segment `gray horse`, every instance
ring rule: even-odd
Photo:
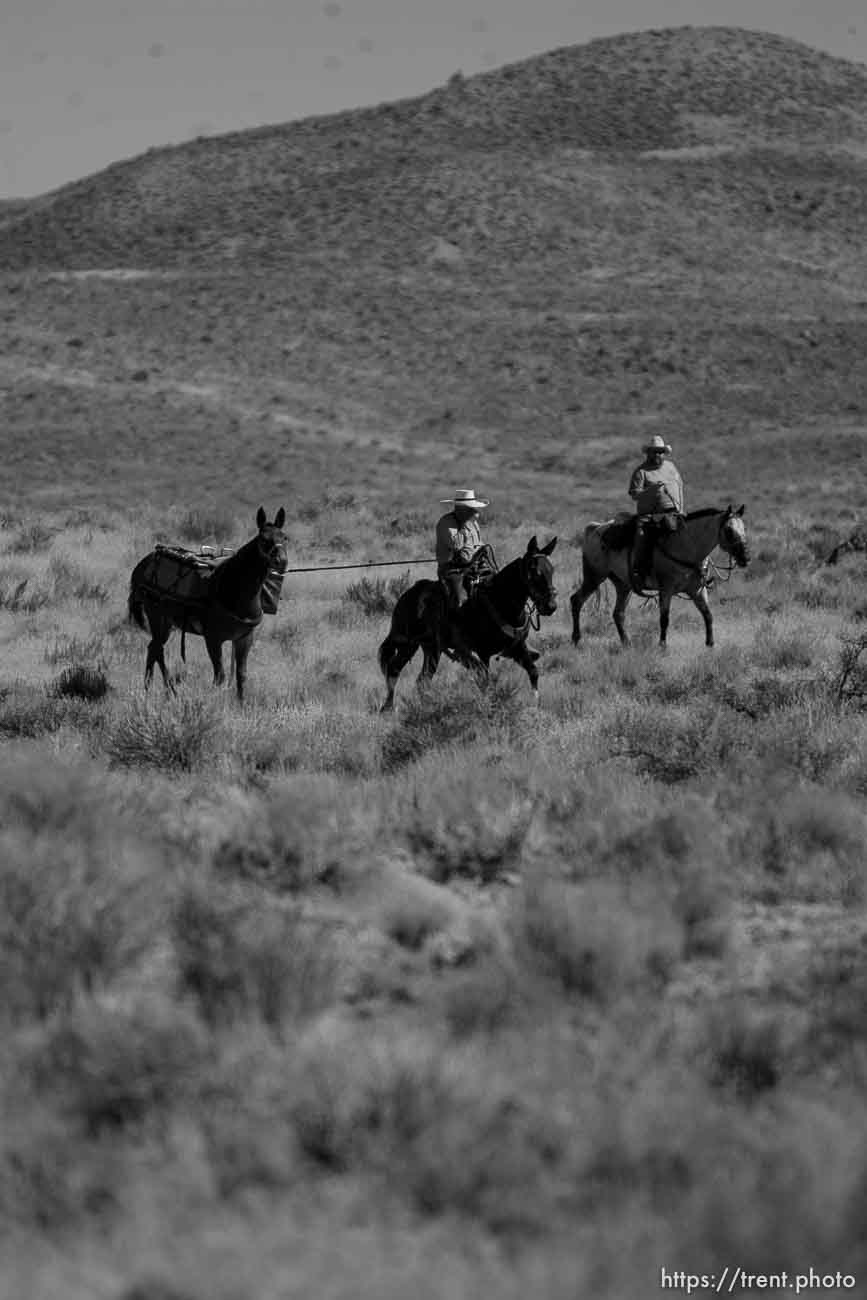
[[[657,592],[659,599],[660,646],[665,646],[672,596],[681,593],[689,596],[702,615],[705,625],[707,646],[713,646],[713,618],[707,598],[706,561],[716,546],[726,552],[737,567],[746,567],[750,558],[743,518],[744,505],[736,511],[730,504],[726,509],[711,508],[692,512],[681,519],[677,530],[656,543],[647,592]],[[613,619],[622,644],[629,645],[624,616],[633,589],[630,579],[632,541],[634,537],[634,518],[624,537],[622,527],[613,521],[588,524],[583,538],[583,582],[570,599],[573,623],[572,642],[577,645],[581,640],[580,613],[585,601],[609,578],[616,590]]]

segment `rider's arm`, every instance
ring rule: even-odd
[[[630,480],[628,490],[628,494],[634,501],[638,498],[644,487],[644,473],[643,469],[639,467],[633,473]]]
[[[671,494],[674,503],[679,514],[684,514],[684,494],[682,478],[676,469],[673,476],[673,482]]]
[[[447,517],[443,517],[437,524],[436,537],[436,545],[437,561],[439,565],[463,565],[471,558],[472,548],[461,547],[464,540],[461,529],[449,524]]]
[[[456,562],[462,565],[468,564],[474,557],[477,547],[477,538],[468,535],[466,529],[456,530],[454,541],[454,557]]]

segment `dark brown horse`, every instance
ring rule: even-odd
[[[658,592],[659,606],[660,646],[665,646],[672,596],[681,593],[689,596],[702,614],[705,626],[707,647],[713,646],[713,619],[706,593],[706,560],[717,546],[730,555],[734,564],[743,568],[749,563],[749,552],[743,520],[744,505],[736,512],[730,504],[726,509],[705,509],[690,513],[682,519],[679,529],[656,544],[648,590]],[[582,606],[607,578],[614,584],[616,595],[613,619],[622,644],[629,644],[623,616],[633,590],[630,578],[631,539],[607,544],[619,525],[610,522],[588,524],[583,537],[583,582],[571,598],[573,625],[572,642],[577,645],[581,640],[580,615]]]
[[[169,588],[160,579],[160,552],[152,552],[136,565],[131,577],[128,605],[129,617],[150,634],[145,671],[145,688],[151,683],[155,663],[159,665],[167,689],[174,691],[165,663],[164,648],[174,628],[203,636],[214,671],[214,683],[221,686],[225,680],[221,647],[226,640],[232,643],[238,699],[243,699],[247,660],[254,634],[263,617],[263,587],[281,581],[288,563],[288,540],[282,531],[286,511],[281,507],[271,525],[262,506],[256,516],[258,534],[227,559],[217,564],[192,592],[181,593],[177,587]]]
[[[533,607],[543,616],[555,613],[557,601],[550,558],[557,541],[556,537],[541,549],[533,536],[525,552],[496,573],[487,584],[479,588],[459,610],[448,613],[444,589],[438,580],[420,580],[400,596],[394,609],[389,634],[378,649],[379,664],[386,681],[387,693],[381,712],[393,709],[395,686],[400,674],[420,647],[423,652],[423,662],[418,680],[420,684],[434,677],[442,652],[453,652],[455,657],[486,679],[491,657],[500,656],[513,660],[526,669],[534,695],[538,696],[537,652],[526,647]]]

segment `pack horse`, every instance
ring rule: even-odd
[[[129,617],[150,635],[145,668],[145,687],[151,684],[155,664],[159,666],[167,689],[175,691],[166,667],[164,648],[174,629],[181,630],[181,658],[185,661],[185,634],[202,635],[213,667],[215,686],[225,683],[221,646],[228,641],[232,644],[238,700],[242,700],[247,673],[247,660],[255,633],[265,614],[275,614],[288,562],[288,541],[283,530],[285,511],[282,507],[270,524],[262,506],[256,515],[257,535],[226,559],[159,545],[135,566],[131,576],[128,604]]]

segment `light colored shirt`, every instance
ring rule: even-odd
[[[449,512],[439,519],[436,526],[436,561],[439,570],[455,565],[460,566],[466,565],[482,544],[481,533],[478,518],[473,515],[460,524],[454,512]]]
[[[651,467],[644,463],[635,469],[631,477],[628,490],[629,495],[636,503],[637,514],[652,514],[675,509],[680,513],[684,513],[684,496],[682,479],[674,463],[665,459],[660,466]]]

